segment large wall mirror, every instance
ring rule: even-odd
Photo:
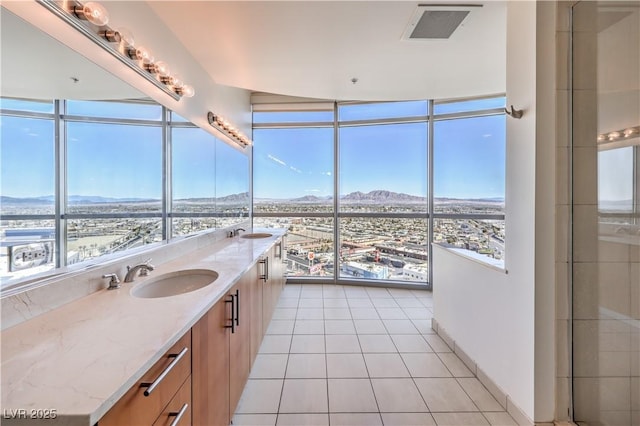
[[[245,220],[249,213],[249,160],[246,154],[149,99],[137,90],[2,7],[1,13],[0,153],[0,286],[6,288],[39,278],[73,265],[80,269],[87,264],[121,255],[125,252],[180,237],[234,225]]]

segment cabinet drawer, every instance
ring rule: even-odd
[[[161,359],[148,370],[138,383],[133,386],[127,392],[98,423],[99,426],[124,425],[130,426],[135,425],[152,425],[186,379],[191,373],[191,331],[188,331]]]
[[[184,426],[191,425],[191,376],[189,376],[173,398],[165,408],[152,426]]]

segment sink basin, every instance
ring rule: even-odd
[[[141,298],[156,298],[167,297],[186,293],[200,289],[213,283],[218,277],[218,273],[212,270],[200,269],[193,269],[191,270],[183,270],[167,273],[150,279],[132,288],[131,293],[133,296]]]
[[[272,236],[274,234],[268,233],[247,233],[249,234],[245,234],[241,235],[241,238],[250,239],[254,239],[267,238]]]

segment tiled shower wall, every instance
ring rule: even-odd
[[[559,234],[572,235],[571,250],[560,243],[558,250],[558,283],[570,276],[572,283],[572,314],[560,309],[566,289],[559,285],[558,314],[558,343],[568,330],[564,321],[572,319],[573,363],[566,366],[558,364],[558,397],[570,383],[567,379],[573,374],[574,421],[593,425],[640,425],[640,223],[637,216],[638,206],[615,217],[604,203],[608,197],[599,183],[607,173],[610,182],[619,179],[631,179],[637,182],[619,182],[620,188],[632,186],[634,203],[638,202],[638,176],[619,172],[627,160],[621,159],[620,168],[604,166],[599,151],[598,134],[640,125],[640,36],[640,2],[601,2],[581,1],[574,4],[570,33],[573,51],[571,83],[573,91],[559,90],[559,104],[572,95],[571,148],[558,147],[558,170],[572,174],[570,192],[558,195]],[[632,145],[640,140],[637,134],[624,143]],[[558,353],[558,361],[567,360],[567,353]],[[572,228],[567,230],[568,218],[572,211]],[[562,270],[568,266],[569,275]],[[637,151],[637,147],[623,152]]]

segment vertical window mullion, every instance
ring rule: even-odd
[[[338,215],[339,207],[339,180],[340,176],[339,167],[339,135],[338,112],[338,106],[337,102],[334,102],[333,115],[334,113],[334,121],[333,125],[334,129],[334,142],[333,146],[334,152],[334,181],[333,202],[334,240],[334,253],[333,282],[337,283],[339,279],[340,263],[340,232],[339,234],[340,224]]]
[[[56,229],[55,238],[56,268],[67,266],[67,224],[65,216],[66,212],[67,186],[67,149],[66,126],[65,122],[62,117],[66,109],[66,104],[64,100],[54,100],[54,130],[55,158],[55,225]]]
[[[172,212],[172,205],[171,166],[171,130],[168,119],[170,112],[164,105],[162,108],[162,168],[162,233],[164,241],[171,239],[172,235],[172,220],[169,216],[169,213]]]
[[[428,281],[427,285],[428,289],[433,289],[433,267],[432,246],[434,234],[434,119],[434,101],[429,99],[429,106],[427,126],[428,126],[427,138],[428,154],[427,152],[428,199],[428,240],[427,244],[428,268]]]

